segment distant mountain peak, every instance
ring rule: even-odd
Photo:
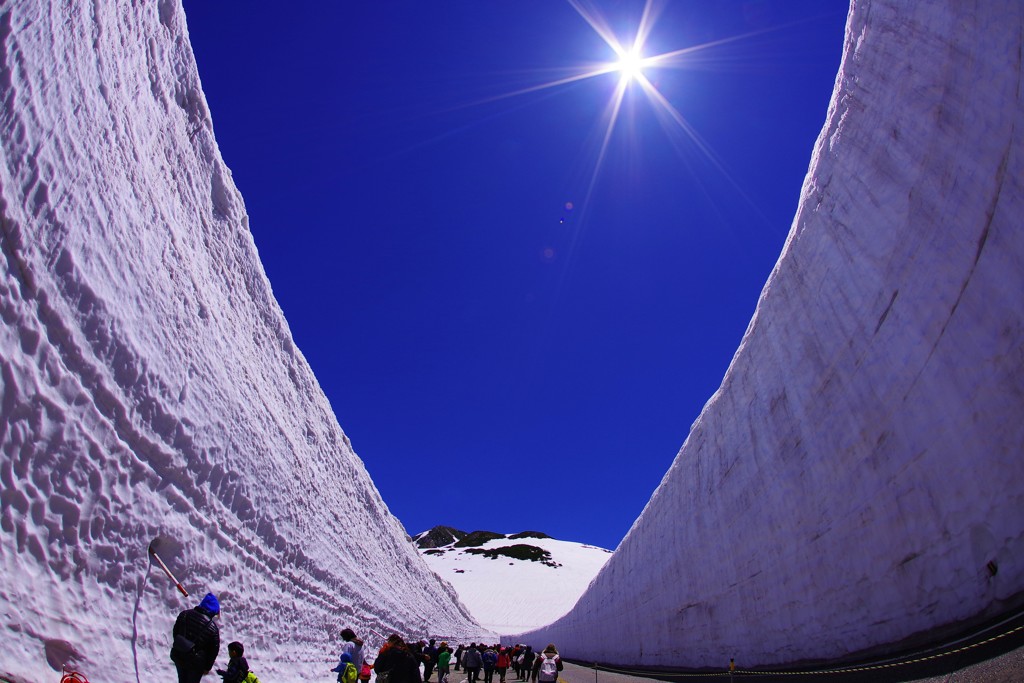
[[[537,531],[523,531],[509,536],[507,537],[510,539],[515,540],[527,538],[535,538],[539,539],[552,538],[550,535]]]
[[[508,535],[487,531],[465,532],[447,527],[437,527],[416,536],[416,544],[429,567],[453,586],[461,601],[484,627],[502,634],[520,633],[549,623],[569,610],[611,556],[611,551],[582,543],[558,540],[538,531],[525,531]]]
[[[415,536],[413,541],[419,549],[437,548],[446,546],[461,540],[467,536],[467,532],[456,529],[452,527],[439,525],[434,527]]]
[[[479,530],[468,532],[450,526],[438,525],[413,537],[412,540],[420,550],[439,548],[454,545],[459,548],[470,547],[479,547],[492,540],[504,539],[517,540],[530,538],[535,539],[551,539],[552,537],[544,532],[533,530],[526,530],[510,535],[484,530]]]
[[[506,539],[507,535],[494,532],[479,530],[470,533],[454,544],[457,548],[470,547],[479,547],[492,540]]]

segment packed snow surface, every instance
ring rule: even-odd
[[[481,625],[499,634],[518,633],[548,624],[568,612],[611,555],[611,551],[590,545],[548,538],[505,538],[489,540],[478,547],[457,547],[454,542],[441,547],[420,550],[431,569],[454,587],[462,602]],[[522,559],[523,553],[517,551],[517,546],[538,549],[549,554],[541,559]]]
[[[965,3],[958,0],[853,0],[848,20],[843,60],[824,128],[818,139],[790,235],[720,388],[709,401],[654,495],[615,553],[570,614],[528,637],[530,642],[556,642],[563,654],[588,660],[678,667],[720,666],[732,657],[742,666],[837,658],[911,637],[935,638],[945,626],[982,619],[1019,606],[1024,598],[1024,162],[1024,92],[1021,69],[1024,4],[1017,0]]]
[[[0,237],[4,267],[0,284],[0,504],[0,675],[18,681],[53,681],[66,663],[98,682],[172,678],[169,632],[177,614],[212,590],[221,599],[223,637],[242,640],[253,669],[266,681],[302,681],[329,677],[345,625],[368,637],[371,631],[479,639],[488,633],[474,622],[449,585],[430,571],[378,494],[292,337],[261,267],[241,198],[219,154],[179,1],[108,2],[17,0],[0,4]],[[151,543],[192,595],[182,597],[147,554]]]

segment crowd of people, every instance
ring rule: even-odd
[[[430,683],[436,668],[437,683],[449,683],[452,671],[465,671],[466,683],[482,683],[496,683],[505,683],[509,670],[515,673],[517,681],[536,683],[555,683],[564,665],[554,644],[550,644],[540,653],[535,653],[532,647],[524,645],[507,646],[470,643],[468,647],[461,644],[454,648],[445,641],[438,643],[433,639],[408,643],[397,634],[391,634],[373,662],[363,662],[376,673],[377,683]]]
[[[338,683],[365,683],[376,675],[376,683],[429,683],[436,670],[437,683],[456,683],[449,678],[453,671],[465,671],[466,683],[505,683],[509,671],[514,672],[517,681],[532,683],[555,683],[564,664],[553,643],[538,654],[528,645],[505,646],[471,642],[468,647],[461,644],[454,648],[446,641],[437,643],[435,639],[408,642],[397,634],[391,634],[372,659],[364,651],[364,643],[351,628],[344,628],[340,634],[342,642],[339,663],[331,671],[337,674]],[[220,611],[219,601],[209,592],[196,607],[180,612],[173,628],[171,658],[177,669],[179,683],[200,683],[202,677],[212,670],[220,650],[220,635],[217,621]],[[242,642],[234,641],[228,645],[229,662],[226,669],[216,670],[225,683],[258,683],[246,660]]]

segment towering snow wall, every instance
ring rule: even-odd
[[[0,502],[0,673],[19,680],[51,680],[64,663],[76,665],[93,680],[123,681],[175,675],[168,657],[171,625],[178,612],[211,590],[222,600],[222,634],[244,641],[254,668],[268,680],[295,681],[325,676],[338,647],[340,627],[475,638],[482,634],[449,586],[429,571],[372,484],[292,338],[260,264],[240,196],[219,153],[178,0],[111,2],[23,0],[0,3],[0,236],[4,266],[0,290]],[[152,541],[193,595],[184,600],[148,557]]]
[[[989,616],[1022,603],[1024,583],[1024,110],[1020,77],[1024,5],[1018,0],[854,0],[848,19],[843,61],[824,128],[817,142],[791,233],[721,387],[708,402],[663,481],[617,551],[568,616],[526,637],[535,645],[554,641],[566,655],[596,661],[668,666],[722,666],[731,656],[744,665],[791,663],[803,659],[840,657]]]

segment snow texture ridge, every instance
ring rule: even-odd
[[[578,659],[676,667],[723,666],[732,657],[745,667],[841,657],[915,636],[930,637],[951,625],[992,616],[1024,602],[1024,257],[1024,112],[1021,71],[1024,6],[1018,0],[966,3],[955,0],[853,0],[848,20],[843,60],[824,128],[819,136],[789,238],[719,390],[708,402],[662,482],[623,542],[569,615],[524,637],[527,643],[555,642],[562,653]]]
[[[336,655],[340,627],[468,639],[485,636],[448,585],[430,571],[378,494],[293,339],[267,281],[252,239],[243,202],[218,151],[179,1],[104,3],[25,0],[0,3],[0,237],[5,268],[0,286],[0,504],[0,619],[0,674],[25,680],[50,680],[63,664],[76,665],[94,680],[129,681],[161,671],[173,676],[168,656],[170,627],[179,610],[194,606],[207,589],[216,592],[223,607],[222,634],[244,641],[249,662],[264,679],[286,681],[322,676]],[[194,596],[184,600],[149,559],[146,548],[152,543]]]

